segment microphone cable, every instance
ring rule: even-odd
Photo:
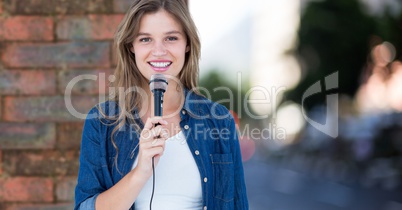
[[[154,161],[154,157],[152,157],[152,163],[153,179],[152,192],[150,202],[150,210],[152,210],[152,203],[154,195],[155,183],[155,172]]]

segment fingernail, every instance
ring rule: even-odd
[[[164,120],[163,121],[164,124],[168,124],[168,122]]]

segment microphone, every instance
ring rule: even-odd
[[[151,80],[149,81],[150,89],[153,94],[154,98],[154,116],[162,116],[163,104],[163,100],[164,92],[166,91],[168,83],[164,75],[162,74],[155,74],[151,76]],[[155,174],[154,157],[152,157],[152,161],[153,181],[152,190],[150,202],[150,210],[152,210],[152,203],[154,194],[155,186]],[[156,126],[161,125],[158,123],[154,125]]]
[[[151,92],[153,93],[154,99],[154,116],[162,116],[163,104],[163,100],[164,92],[166,91],[168,83],[165,76],[162,74],[155,74],[151,76],[151,79],[149,83]]]

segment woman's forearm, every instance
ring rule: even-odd
[[[130,172],[117,183],[113,187],[102,193],[97,197],[95,204],[96,210],[111,210],[109,209],[118,210],[126,210],[130,208],[136,199],[140,192],[143,187],[149,178],[140,173],[134,169]]]

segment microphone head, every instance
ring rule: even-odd
[[[168,84],[168,83],[165,76],[162,74],[155,74],[151,76],[151,79],[149,83],[151,91],[152,92],[154,92],[154,90],[159,90],[165,92],[167,88]]]

